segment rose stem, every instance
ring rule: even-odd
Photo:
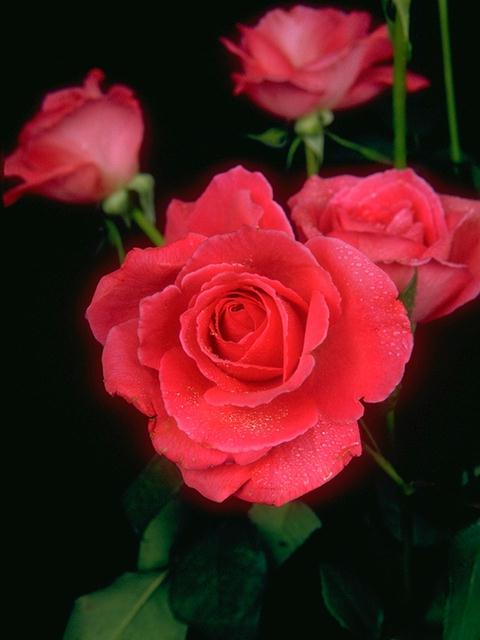
[[[137,208],[130,214],[131,218],[135,221],[138,226],[152,242],[155,246],[164,246],[164,239],[162,235],[156,228],[145,216],[140,209]]]
[[[118,259],[121,266],[125,257],[125,252],[121,236],[119,231],[115,223],[108,218],[104,218],[105,225],[108,239],[111,245],[115,247],[117,251]]]
[[[402,478],[393,466],[384,456],[381,452],[371,433],[363,419],[359,419],[359,423],[361,427],[365,432],[374,446],[370,446],[367,442],[363,442],[363,446],[367,452],[381,469],[401,488],[405,496],[413,495],[414,491],[414,488]]]
[[[306,168],[308,177],[312,176],[317,174],[320,167],[320,163],[314,151],[304,142],[305,152]]]
[[[394,168],[405,168],[407,164],[406,139],[407,130],[406,113],[406,75],[408,44],[408,40],[402,23],[400,11],[397,8],[393,29],[394,67],[393,100],[394,155]],[[410,10],[407,2],[405,12]]]
[[[404,601],[405,613],[407,620],[407,624],[410,620],[410,612],[412,588],[412,559],[413,533],[412,526],[413,526],[411,509],[405,493],[401,502],[401,518],[402,540],[402,554]]]
[[[438,0],[438,4],[442,45],[443,65],[446,102],[448,123],[450,140],[450,155],[451,161],[455,164],[461,163],[462,155],[460,144],[456,108],[452,61],[451,48],[449,29],[448,4],[448,0]]]

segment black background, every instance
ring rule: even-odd
[[[8,530],[14,543],[20,541],[24,563],[17,599],[39,612],[20,619],[18,637],[24,637],[24,626],[33,620],[40,637],[60,638],[74,597],[101,587],[133,565],[137,546],[121,509],[121,495],[152,454],[143,417],[121,400],[109,398],[103,389],[99,350],[83,317],[100,275],[116,267],[113,251],[103,245],[101,218],[93,208],[71,207],[33,197],[22,200],[4,212],[4,278],[6,295],[4,340],[14,353],[5,373],[15,393],[4,398],[11,416],[4,426],[7,439],[13,435],[14,445],[7,444],[3,455],[12,465],[6,484],[9,505]],[[301,169],[284,179],[282,153],[268,150],[246,139],[244,133],[264,130],[273,121],[243,99],[232,97],[229,75],[233,67],[218,39],[222,35],[233,35],[235,22],[248,22],[277,5],[259,2],[199,3],[192,6],[181,2],[158,6],[158,17],[139,2],[99,17],[97,7],[69,4],[60,9],[14,7],[3,24],[6,32],[2,144],[5,153],[13,149],[19,128],[36,111],[45,92],[80,82],[91,67],[103,68],[109,83],[121,82],[135,89],[144,107],[147,126],[142,169],[156,175],[159,219],[171,197],[197,198],[212,173],[240,162],[251,168],[264,170],[273,183],[277,199],[283,203],[301,184]],[[436,477],[455,472],[475,456],[472,424],[478,417],[474,401],[474,372],[478,371],[478,317],[470,307],[419,330],[418,365],[423,373],[411,377],[418,394],[404,409],[404,421],[415,427],[404,437],[404,466],[411,474],[421,471]],[[435,161],[433,150],[447,141],[443,107],[440,50],[435,1],[413,2],[413,68],[432,79],[432,89],[411,99],[415,121],[425,137],[417,153],[422,162]],[[462,141],[468,152],[475,153],[478,106],[474,78],[476,43],[466,3],[452,3],[452,29]],[[389,136],[389,97],[385,97],[352,113],[338,116],[336,132],[377,131]],[[371,9],[380,21],[380,2],[342,2],[343,7]],[[450,178],[444,192],[459,188]],[[129,236],[130,247],[144,240]]]

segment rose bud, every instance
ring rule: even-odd
[[[12,188],[4,194],[4,203],[10,205],[27,192],[70,203],[92,203],[100,201],[127,183],[138,171],[139,162],[138,158],[144,130],[142,116],[138,102],[129,88],[115,84],[104,94],[99,86],[105,75],[101,70],[94,69],[87,74],[83,86],[64,89],[48,94],[44,100],[40,111],[26,124],[21,132],[17,149],[5,159],[5,177],[20,177],[23,182]]]
[[[409,320],[391,279],[362,253],[339,240],[317,236],[304,246],[284,231],[251,227],[252,203],[244,184],[239,194],[230,194],[248,222],[234,232],[207,237],[195,232],[164,247],[131,250],[121,268],[101,279],[86,315],[97,339],[103,344],[104,381],[108,392],[122,396],[150,418],[150,433],[155,450],[177,464],[186,484],[217,503],[233,495],[246,501],[282,505],[326,483],[362,451],[358,422],[364,411],[361,401],[379,402],[387,398],[399,382],[413,346]],[[216,180],[204,195],[212,219],[225,208],[225,193]],[[264,195],[260,198],[263,214],[278,208]],[[227,178],[235,180],[242,176],[238,171]],[[262,211],[256,210],[257,219],[262,219]]]
[[[311,177],[289,203],[292,210],[292,217],[304,241],[323,235],[340,239],[362,251],[391,277],[400,292],[404,290],[417,270],[417,281],[413,321],[425,322],[448,314],[477,296],[480,290],[480,201],[438,194],[411,169],[400,170],[392,169],[362,178],[346,175],[323,179],[317,176]]]
[[[239,44],[223,38],[224,45],[241,60],[242,71],[233,75],[236,94],[245,93],[260,107],[282,118],[297,119],[313,111],[345,109],[365,103],[393,84],[393,72],[391,64],[392,49],[386,24],[370,32],[371,16],[365,12],[345,12],[331,8],[312,8],[296,5],[291,10],[277,9],[270,11],[253,27],[238,25],[241,35]],[[409,92],[428,86],[428,80],[418,75],[408,72],[407,85]]]

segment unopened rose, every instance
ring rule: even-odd
[[[242,72],[234,74],[235,93],[246,93],[256,104],[278,116],[288,119],[297,119],[313,111],[325,109],[334,110],[349,108],[365,102],[376,96],[393,82],[393,73],[391,64],[392,48],[385,25],[370,32],[371,16],[365,12],[345,12],[331,8],[311,8],[303,6],[294,6],[291,10],[277,9],[270,11],[253,27],[239,25],[241,36],[239,45],[224,38],[224,45],[241,60]],[[428,80],[410,72],[407,77],[407,89],[413,91],[428,86]]]
[[[480,201],[436,194],[429,184],[410,169],[400,170],[392,169],[363,178],[346,175],[325,179],[315,176],[310,178],[299,193],[291,199],[292,217],[304,239],[310,240],[320,234],[341,239],[362,251],[391,277],[401,292],[405,288],[417,269],[418,280],[413,318],[417,321],[427,321],[446,315],[477,296],[480,290]]]
[[[392,281],[361,253],[338,240],[318,236],[304,246],[282,231],[258,229],[245,225],[235,232],[207,237],[196,233],[163,247],[131,251],[120,269],[101,279],[86,315],[95,335],[103,345],[104,380],[107,390],[133,403],[150,418],[150,434],[156,450],[178,465],[187,484],[215,502],[234,495],[244,500],[279,505],[296,498],[325,483],[342,470],[349,460],[362,452],[357,421],[364,411],[360,401],[377,402],[386,398],[400,381],[412,344],[409,322]],[[215,215],[215,200],[209,200],[211,216]],[[221,211],[224,200],[219,196],[218,207]]]
[[[7,206],[26,193],[33,193],[70,203],[92,203],[100,201],[127,183],[138,172],[138,157],[144,129],[139,104],[129,88],[116,84],[105,93],[99,88],[104,76],[102,71],[95,69],[88,73],[82,86],[65,89],[48,94],[44,100],[40,111],[24,127],[20,135],[17,149],[5,159],[4,176],[21,178],[22,182],[5,193],[4,200]]]
[[[191,232],[209,236],[234,231],[245,225],[257,228],[272,229],[282,231],[293,237],[293,232],[282,208],[274,201],[271,186],[261,173],[248,171],[240,165],[228,171],[215,176],[207,187],[204,193],[194,202],[185,202],[175,199],[171,202],[167,210],[165,236],[166,241],[170,242],[183,238]]]

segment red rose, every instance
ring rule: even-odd
[[[245,225],[257,228],[263,228],[284,231],[293,238],[293,231],[283,210],[273,199],[271,186],[261,173],[248,171],[240,165],[214,177],[204,192],[196,202],[189,203],[174,199],[167,208],[165,238],[168,243],[185,237],[190,233],[197,233],[207,236],[234,231]]]
[[[304,238],[308,240],[321,234],[341,239],[359,249],[391,276],[400,291],[404,290],[417,268],[418,278],[413,318],[417,321],[428,321],[447,314],[476,297],[480,290],[480,202],[446,195],[437,195],[427,183],[410,169],[398,170],[393,169],[363,178],[346,175],[325,179],[315,176],[310,178],[299,193],[290,200],[293,218]]]
[[[240,25],[241,39],[239,46],[224,38],[224,45],[242,61],[243,71],[234,75],[236,93],[246,93],[256,104],[278,116],[289,119],[296,119],[313,111],[323,109],[335,110],[352,107],[370,100],[393,83],[392,65],[384,63],[392,59],[392,49],[385,24],[369,34],[371,16],[364,12],[347,13],[333,8],[316,9],[302,6],[296,6],[289,10],[276,9],[267,13],[254,28]],[[407,80],[408,89],[412,91],[428,86],[428,81],[421,76],[409,73]]]
[[[284,232],[243,227],[235,232],[211,237],[192,234],[165,247],[131,251],[121,268],[101,280],[86,315],[96,337],[104,344],[103,361],[105,384],[109,393],[121,395],[150,417],[150,432],[155,449],[178,465],[186,483],[214,501],[222,501],[232,494],[248,501],[281,505],[327,482],[361,451],[357,419],[364,413],[360,399],[373,403],[385,399],[400,380],[413,344],[408,319],[391,280],[361,253],[337,240],[319,237],[303,246]]]
[[[5,205],[10,205],[25,193],[34,193],[66,202],[79,203],[89,203],[98,202],[128,182],[138,171],[138,156],[144,130],[140,107],[129,88],[115,84],[105,95],[99,86],[104,76],[102,71],[94,68],[87,76],[82,87],[69,88],[51,93],[47,95],[38,114],[24,126],[19,138],[19,146],[5,161],[5,177],[21,177],[24,182],[4,193]]]

